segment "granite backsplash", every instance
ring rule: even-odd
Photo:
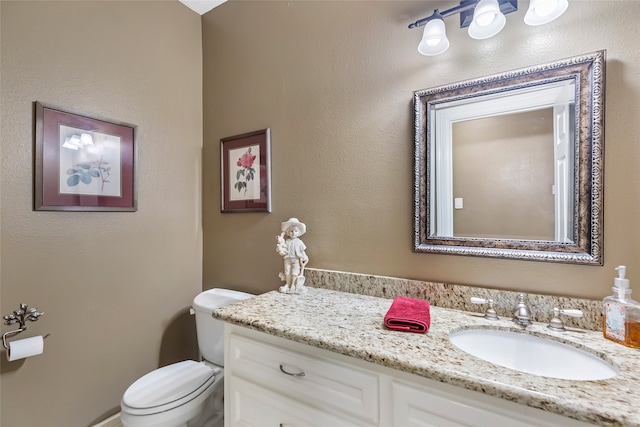
[[[421,281],[390,277],[309,268],[305,269],[306,285],[314,287],[391,299],[400,295],[428,300],[434,306],[471,312],[484,312],[487,306],[470,303],[471,296],[494,300],[494,307],[499,317],[512,317],[520,292],[442,283]],[[583,311],[583,317],[579,318],[562,316],[565,326],[596,331],[601,329],[601,313],[602,301],[594,300],[526,293],[526,302],[531,312],[531,319],[536,322],[549,322],[553,316],[553,308],[576,309]]]

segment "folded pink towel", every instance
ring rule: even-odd
[[[419,299],[402,296],[396,296],[384,318],[384,323],[389,329],[401,331],[420,333],[426,333],[430,326],[430,305],[428,301]]]

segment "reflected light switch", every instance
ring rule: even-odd
[[[454,208],[457,209],[463,209],[463,198],[454,198]]]

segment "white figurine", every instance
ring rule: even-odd
[[[306,289],[304,285],[305,280],[304,273],[304,269],[307,264],[309,259],[305,252],[307,246],[298,238],[306,233],[306,225],[302,223],[296,218],[292,218],[281,224],[281,234],[276,237],[278,242],[276,248],[278,254],[284,258],[284,272],[279,274],[280,279],[286,283],[279,288],[280,292],[285,293],[305,293]]]

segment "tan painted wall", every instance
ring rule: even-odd
[[[528,2],[521,2],[519,11],[507,15],[507,26],[497,37],[483,41],[473,40],[456,26],[457,16],[446,20],[451,47],[443,56],[424,57],[416,53],[422,30],[408,30],[406,25],[431,13],[434,8],[447,9],[453,2],[435,1],[325,1],[230,1],[203,16],[204,88],[204,142],[203,175],[204,287],[223,285],[254,291],[277,289],[281,261],[274,248],[280,222],[295,215],[309,226],[304,239],[311,267],[601,299],[610,292],[616,265],[626,263],[633,288],[640,298],[640,154],[635,128],[640,112],[640,53],[638,49],[640,1],[573,1],[562,18],[543,27],[528,27],[522,22]],[[428,254],[412,253],[412,91],[577,55],[607,48],[604,267]],[[267,127],[271,128],[273,167],[273,213],[220,214],[219,138]]]
[[[201,49],[200,18],[177,2],[0,2],[1,76],[1,313],[10,313],[23,300],[47,312],[40,322],[30,325],[29,334],[51,333],[44,355],[15,365],[2,360],[0,424],[12,427],[27,425],[84,426],[115,410],[124,389],[146,371],[193,353],[193,324],[184,311],[201,287],[201,264],[205,288],[222,285],[255,292],[276,289],[281,262],[274,249],[280,222],[295,214],[310,228],[304,238],[313,267],[494,287],[599,298],[609,293],[614,266],[627,263],[633,288],[640,294],[640,171],[634,124],[640,110],[640,52],[636,49],[638,1],[571,1],[569,12],[554,24],[532,29],[521,23],[525,8],[507,16],[507,26],[501,35],[486,41],[472,41],[447,18],[451,49],[443,56],[428,59],[415,53],[421,30],[406,30],[407,24],[451,2],[330,2],[232,1],[203,16]],[[412,157],[411,91],[604,48],[608,49],[607,88],[605,210],[605,267],[592,267],[411,253]],[[135,213],[72,213],[31,211],[32,105],[37,100],[139,125],[139,210]],[[219,138],[270,126],[273,146],[273,213],[219,214]],[[200,188],[200,142],[204,133],[203,184]],[[201,252],[201,221],[205,231],[204,261]],[[200,191],[203,195],[203,220],[200,216]],[[205,77],[202,90],[202,56]]]
[[[463,198],[463,209],[453,209],[454,236],[502,238],[540,240],[554,240],[555,232],[554,222],[555,204],[552,188],[554,181],[554,141],[552,108],[538,110],[459,122],[452,124],[453,152],[453,198]]]
[[[163,364],[196,356],[194,321],[185,313],[193,298],[202,289],[201,232],[202,58],[200,17],[178,2],[1,1],[1,15],[1,204],[1,315],[12,313],[22,301],[38,307],[46,313],[21,336],[52,334],[45,342],[45,355],[9,364],[1,351],[1,426],[6,427],[85,427],[117,410],[124,389],[141,375]],[[32,212],[32,104],[35,100],[138,125],[138,212],[131,213]]]

